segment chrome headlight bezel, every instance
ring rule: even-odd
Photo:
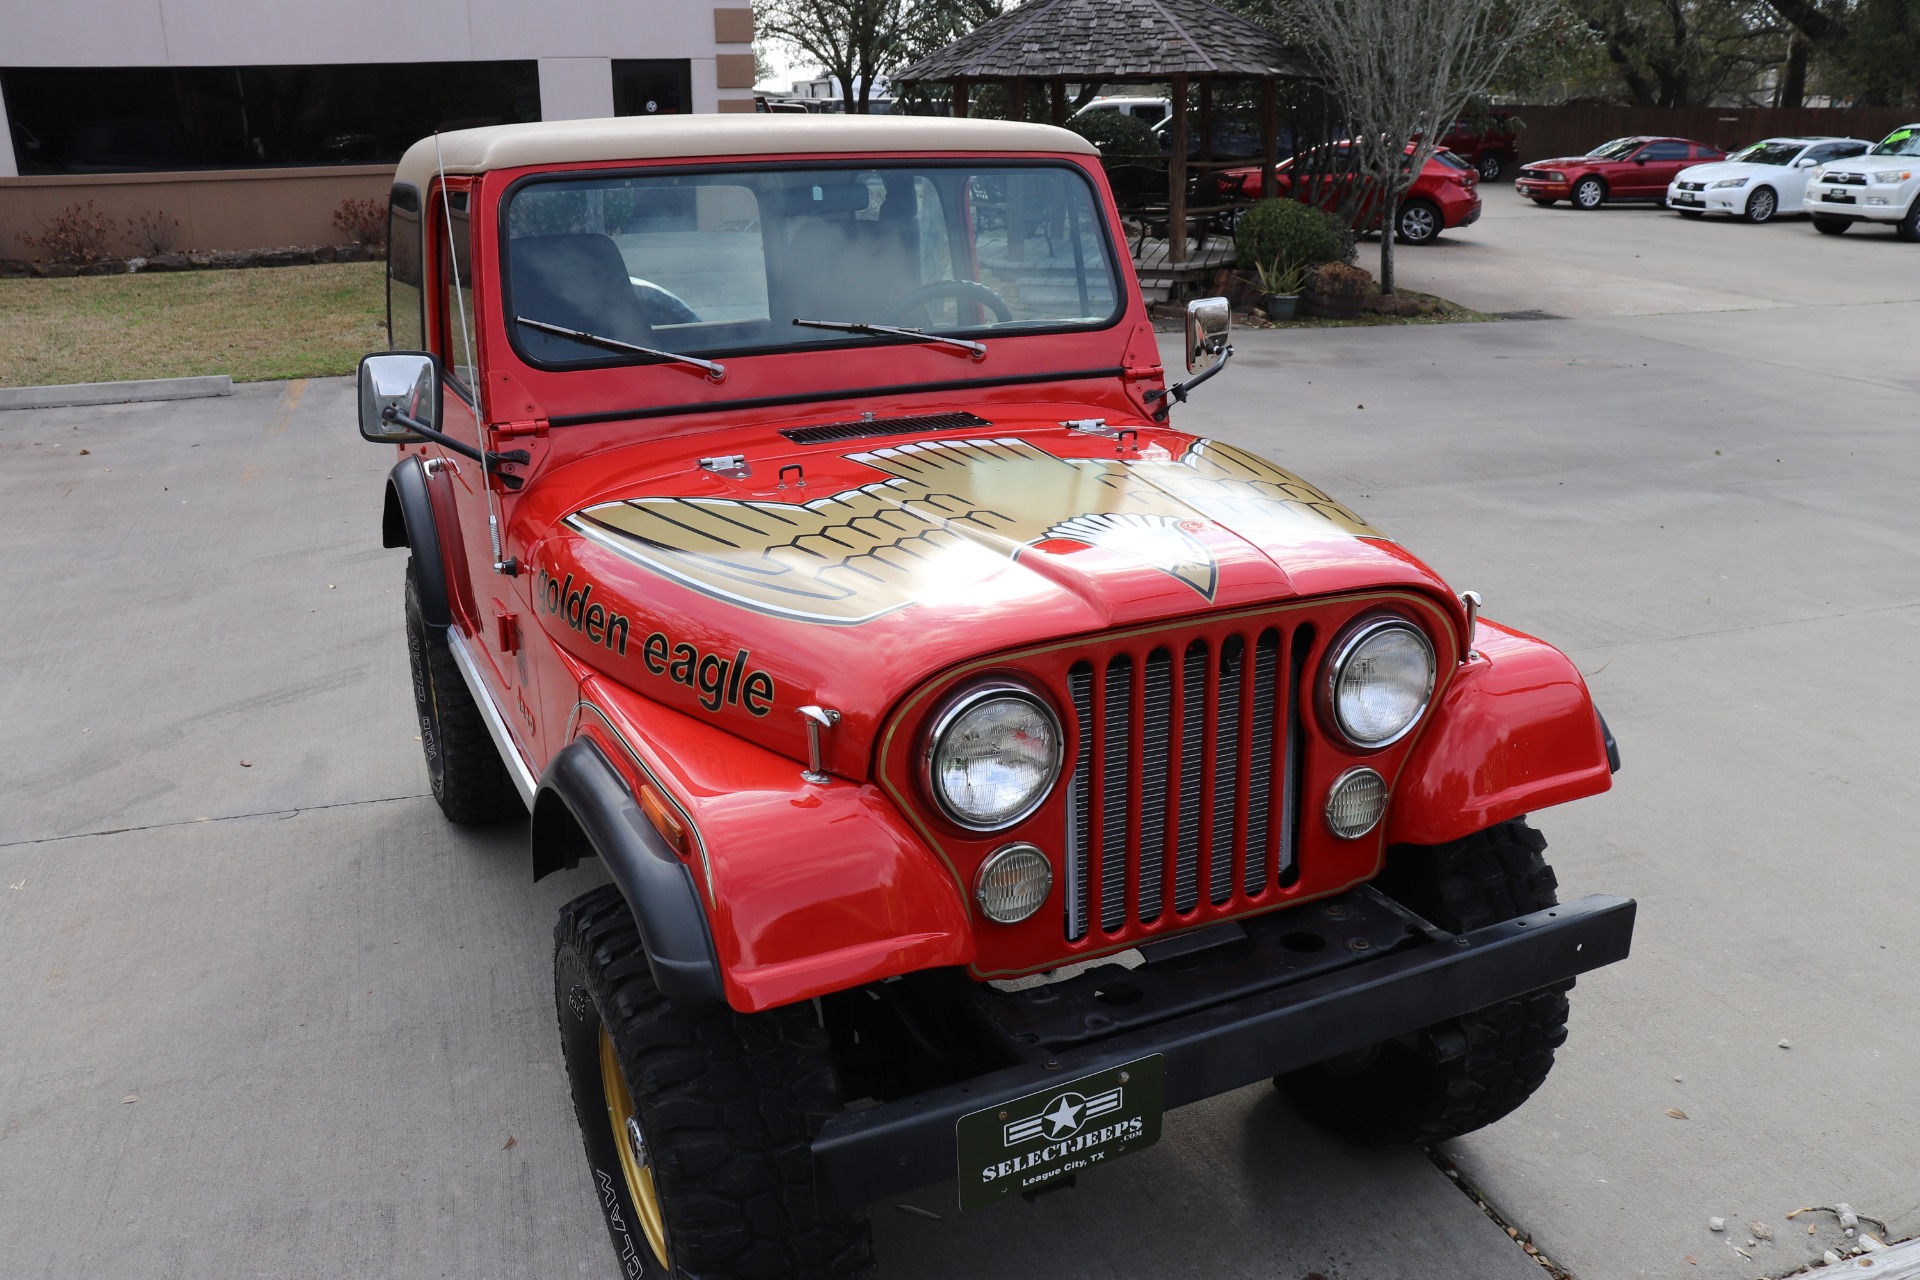
[[[1419,725],[1430,708],[1438,674],[1438,660],[1432,641],[1425,631],[1409,618],[1396,614],[1377,614],[1359,620],[1337,639],[1326,662],[1324,678],[1320,682],[1317,699],[1322,721],[1337,740],[1358,751],[1371,753],[1385,749],[1402,740]],[[1340,687],[1352,660],[1361,648],[1377,637],[1392,630],[1411,634],[1419,643],[1426,657],[1426,680],[1416,710],[1397,731],[1376,739],[1367,739],[1351,731],[1340,711]]]
[[[945,820],[970,833],[986,834],[1006,831],[1029,819],[1051,796],[1059,780],[1065,757],[1064,729],[1050,701],[1028,685],[1011,680],[995,679],[966,687],[950,695],[931,719],[924,735],[921,764],[922,789]],[[992,822],[982,822],[958,811],[940,784],[938,767],[943,743],[960,720],[986,703],[1001,699],[1023,702],[1037,710],[1049,726],[1051,739],[1048,764],[1044,779],[1017,810]]]

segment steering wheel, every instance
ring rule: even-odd
[[[1011,322],[1013,318],[1011,311],[1003,297],[990,287],[975,281],[951,279],[931,283],[915,289],[897,300],[882,313],[876,323],[897,324],[907,317],[903,313],[945,297],[953,297],[957,302],[974,301],[984,306],[1001,322]]]

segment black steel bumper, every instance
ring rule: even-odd
[[[1626,958],[1637,905],[1630,899],[1600,894],[1458,936],[1437,930],[1365,886],[1340,898],[1222,928],[1221,960],[1168,944],[1141,969],[1106,966],[1057,985],[1053,994],[1007,994],[981,987],[982,1014],[1022,1060],[1018,1065],[829,1120],[813,1144],[816,1185],[831,1212],[953,1177],[956,1171],[956,1122],[969,1112],[1153,1054],[1165,1055],[1165,1107],[1183,1105],[1413,1031]],[[1124,1003],[1112,1003],[1116,988],[1126,988]]]

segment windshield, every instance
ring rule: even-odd
[[[1644,140],[1639,138],[1623,138],[1610,141],[1586,153],[1589,157],[1610,160],[1624,159],[1635,151],[1642,145]]]
[[[795,326],[796,319],[893,326],[976,336],[1107,325],[1117,318],[1123,295],[1094,190],[1082,171],[1066,165],[988,163],[765,168],[531,181],[513,193],[506,210],[505,268],[509,322],[518,350],[533,362],[572,365],[645,362],[648,358],[552,331],[562,329],[676,353],[730,354],[875,342],[875,334]]]
[[[1807,144],[1800,142],[1766,140],[1752,145],[1728,157],[1728,162],[1736,162],[1769,165],[1787,165],[1806,148]]]
[[[1893,132],[1885,139],[1871,150],[1870,154],[1881,155],[1920,155],[1920,126],[1904,126]]]

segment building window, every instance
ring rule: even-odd
[[[616,60],[612,62],[615,116],[689,113],[692,109],[690,61],[686,60]]]
[[[21,174],[164,171],[201,169],[391,163],[413,142],[438,130],[540,119],[537,62],[513,61],[215,68],[0,68],[0,83]]]

